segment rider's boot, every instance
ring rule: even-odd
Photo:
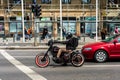
[[[53,57],[53,60],[56,61],[60,61],[60,58],[57,57]]]

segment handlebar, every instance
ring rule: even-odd
[[[51,40],[48,41],[47,45],[50,46],[51,46],[55,43],[63,43],[63,41],[60,41],[51,39]]]
[[[48,41],[47,45],[49,46],[53,45],[53,39],[52,39]]]

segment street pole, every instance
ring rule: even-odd
[[[36,46],[36,26],[35,23],[36,25],[35,19],[35,15],[33,19],[34,23],[34,46]]]
[[[96,0],[96,42],[98,39],[98,33],[97,35],[98,31],[98,0]]]
[[[62,33],[62,0],[60,0],[60,39],[62,42],[62,36],[63,38]]]
[[[8,1],[8,13],[9,11],[9,0]]]
[[[23,44],[25,41],[24,28],[25,28],[24,25],[24,9],[23,0],[21,0],[22,13],[22,22],[23,34]]]
[[[3,0],[1,0],[1,4],[3,5]]]

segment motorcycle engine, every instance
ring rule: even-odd
[[[70,58],[70,54],[68,53],[64,53],[64,56],[63,56],[65,60],[69,60]]]

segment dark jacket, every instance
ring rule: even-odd
[[[45,28],[43,30],[43,35],[47,35],[48,34],[48,30],[49,29]]]
[[[45,39],[45,37],[48,33],[48,29],[46,28],[44,28],[43,31],[42,37],[40,38]]]
[[[78,38],[74,37],[70,38],[69,40],[63,41],[56,41],[55,39],[54,43],[59,43],[66,44],[66,49],[69,50],[75,50],[78,45]]]
[[[64,44],[66,44],[66,49],[69,50],[75,50],[78,45],[78,40],[75,40],[74,36],[73,38],[71,38],[68,40],[67,41],[63,41]]]
[[[24,29],[24,34],[27,35],[28,34],[26,29]]]

